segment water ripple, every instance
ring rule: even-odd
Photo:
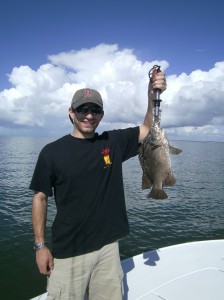
[[[120,241],[121,258],[126,258],[150,250],[178,243],[207,239],[219,239],[224,237],[224,219],[223,215],[224,207],[223,197],[224,193],[224,143],[175,142],[176,146],[183,149],[183,153],[175,157],[171,157],[173,170],[177,180],[175,186],[166,189],[169,199],[164,201],[151,200],[147,198],[148,191],[141,191],[141,180],[142,174],[137,156],[124,164],[123,168],[126,202],[131,233]],[[9,299],[23,300],[42,292],[45,287],[45,279],[40,276],[36,268],[34,254],[32,249],[33,237],[31,221],[31,205],[33,193],[28,188],[39,151],[44,145],[52,140],[47,138],[11,138],[0,138],[0,226],[1,232],[0,239],[1,245],[0,250],[1,270],[4,275],[3,282],[6,291],[5,295],[12,293]],[[49,200],[47,230],[46,237],[50,241],[50,228],[55,212],[55,205],[53,200]],[[15,292],[11,287],[11,282],[15,282]],[[21,288],[26,281],[26,290]],[[7,300],[7,296],[3,298]]]

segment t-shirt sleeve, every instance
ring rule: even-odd
[[[53,196],[52,188],[54,184],[54,179],[52,167],[50,161],[46,152],[44,150],[46,149],[43,149],[40,153],[37,162],[29,188],[34,191],[37,192],[42,192],[46,194],[48,196]]]
[[[139,143],[139,127],[135,127],[133,128],[129,128],[121,130],[118,130],[119,134],[119,136],[118,141],[121,148],[122,149],[123,157],[122,161],[124,162],[126,160],[137,155],[138,151]]]

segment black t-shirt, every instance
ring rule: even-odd
[[[52,252],[54,257],[59,258],[65,258],[90,252],[98,249],[105,245],[122,237],[129,232],[124,196],[122,172],[122,162],[136,155],[137,155],[138,143],[139,127],[117,130],[105,132],[100,135],[96,134],[94,138],[90,139],[83,139],[75,138],[70,135],[65,136],[56,141],[45,146],[40,153],[30,186],[31,190],[44,192],[47,196],[53,196],[52,188],[53,189],[56,203],[57,211],[55,219],[52,226]]]

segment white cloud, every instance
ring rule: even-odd
[[[206,126],[199,127],[187,126],[183,127],[179,127],[167,128],[166,131],[167,135],[169,135],[170,139],[177,140],[191,140],[195,141],[199,140],[204,141],[224,141],[224,126],[223,126],[204,125]]]
[[[224,125],[224,103],[223,99],[224,91],[224,62],[217,62],[213,68],[206,72],[205,71],[197,70],[188,75],[184,73],[179,76],[168,76],[167,80],[168,82],[168,89],[164,92],[163,96],[165,100],[163,106],[164,115],[163,116],[163,125],[166,127],[184,127],[188,128],[193,126],[202,129],[197,131],[202,135],[207,133],[207,128],[214,128],[217,124],[220,132],[220,125]]]
[[[8,78],[13,87],[0,92],[0,134],[18,128],[23,129],[22,133],[30,132],[30,134],[40,132],[45,134],[54,132],[58,133],[71,131],[71,125],[68,118],[67,111],[74,93],[78,88],[91,87],[100,91],[104,99],[105,115],[100,128],[107,129],[122,127],[139,124],[143,121],[147,105],[148,70],[155,64],[161,65],[163,70],[167,69],[169,65],[167,61],[149,61],[143,62],[138,60],[131,49],[119,49],[117,45],[108,45],[102,44],[93,48],[61,53],[49,56],[49,62],[40,66],[37,70],[33,70],[28,66],[22,66],[13,69]],[[162,94],[162,125],[167,128],[168,134],[180,136],[193,135],[214,135],[222,137],[224,120],[224,103],[222,99],[224,90],[224,62],[217,62],[211,70],[207,71],[196,70],[188,75],[184,73],[178,76],[174,75],[167,76],[168,90]]]

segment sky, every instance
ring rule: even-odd
[[[97,89],[103,96],[105,115],[97,131],[101,131],[140,125],[143,121],[147,107],[148,71],[157,63],[166,74],[168,88],[161,96],[161,124],[170,139],[177,140],[218,141],[224,142],[224,40],[223,36],[224,26],[224,4],[222,0],[205,1],[199,0],[162,0],[158,1],[144,0],[90,0],[38,0],[1,0],[0,5],[0,135],[41,136],[60,136],[70,133],[73,129],[68,117],[68,112],[73,94],[77,89],[87,87]]]

